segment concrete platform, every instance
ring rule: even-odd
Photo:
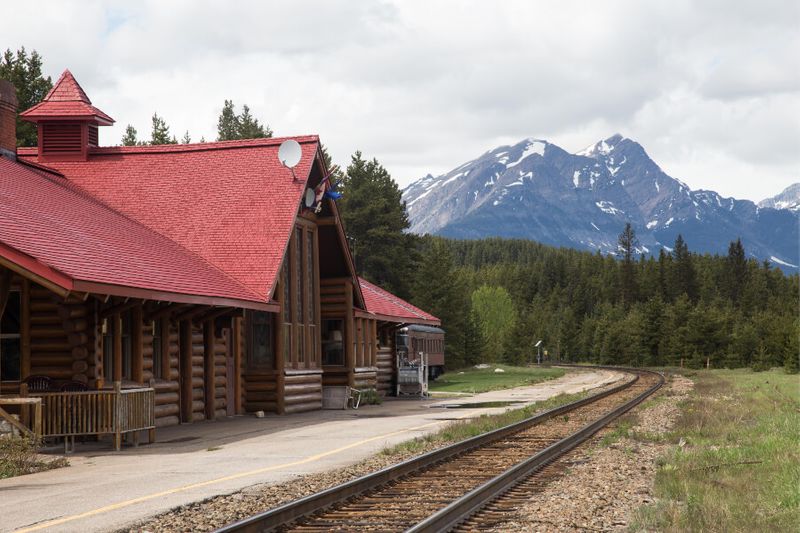
[[[262,419],[246,416],[160,429],[155,444],[124,448],[121,452],[110,451],[108,442],[77,444],[75,453],[70,455],[70,467],[0,481],[0,531],[28,531],[89,532],[112,531],[183,504],[234,491],[256,484],[282,482],[298,475],[324,471],[354,463],[387,447],[414,437],[436,431],[451,421],[505,410],[509,408],[443,409],[441,404],[506,401],[515,402],[516,406],[542,400],[563,392],[573,393],[617,381],[622,375],[611,371],[571,371],[561,378],[534,386],[487,393],[455,399],[399,400],[388,399],[381,406],[363,406],[357,411],[319,411],[288,416],[268,416]]]

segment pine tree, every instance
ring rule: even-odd
[[[439,239],[428,239],[420,261],[416,268],[412,290],[412,303],[440,318],[445,334],[447,367],[452,370],[462,367],[466,362],[469,355],[465,350],[464,332],[467,326],[468,304],[467,292],[463,278],[457,275],[453,264],[452,255],[446,243]]]
[[[272,137],[273,133],[271,129],[267,126],[263,126],[250,114],[250,110],[247,105],[243,105],[243,110],[241,114],[238,118],[238,138],[241,139],[267,138]]]
[[[638,291],[635,266],[633,257],[635,253],[638,242],[635,233],[630,222],[628,222],[618,239],[618,248],[622,261],[620,265],[620,277],[621,299],[626,306],[630,306],[636,300]]]
[[[748,272],[748,266],[745,251],[740,238],[734,242],[732,241],[729,246],[728,255],[726,259],[726,275],[725,280],[727,288],[727,297],[736,305],[740,304],[740,297],[747,282]]]
[[[190,144],[191,142],[191,137],[188,131],[188,129],[183,136],[181,140],[181,143],[184,144]]]
[[[20,119],[19,113],[28,109],[41,102],[53,86],[51,78],[42,76],[42,58],[35,49],[29,56],[26,50],[23,46],[14,54],[10,49],[6,50],[0,63],[0,79],[8,80],[15,86],[18,104],[16,126],[17,146],[36,146],[38,142],[37,130],[35,124]]]
[[[486,344],[481,323],[477,315],[474,311],[470,311],[466,316],[465,327],[463,334],[464,345],[463,352],[463,357],[465,366],[470,366],[485,362],[486,358]]]
[[[218,119],[218,141],[264,138],[272,137],[273,133],[269,126],[260,124],[258,120],[253,117],[248,106],[244,104],[242,113],[238,116],[235,111],[235,106],[231,100],[225,100],[222,111]]]
[[[177,140],[174,136],[170,136],[169,128],[163,118],[154,113],[152,120],[151,145],[177,144]]]
[[[689,252],[688,246],[680,233],[675,240],[673,251],[673,274],[672,279],[673,295],[677,297],[685,293],[691,301],[696,301],[697,296],[696,274],[691,253]]]
[[[239,124],[239,120],[236,115],[233,102],[230,100],[225,100],[224,103],[223,108],[218,120],[218,135],[217,140],[220,141],[234,140],[238,139]]]
[[[136,129],[132,125],[128,124],[125,129],[125,133],[122,138],[121,141],[122,146],[135,146],[140,144],[137,138],[138,133]]]
[[[375,159],[368,161],[363,158],[361,152],[355,152],[339,190],[344,195],[337,203],[352,249],[357,271],[367,279],[384,287],[402,297],[409,293],[409,278],[415,237],[406,233],[409,223],[400,189],[386,169]]]

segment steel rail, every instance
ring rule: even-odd
[[[665,383],[663,374],[652,372],[660,377],[657,383],[634,398],[595,421],[585,426],[577,432],[557,442],[476,488],[416,525],[406,530],[406,533],[436,533],[451,530],[493,501],[540,469],[560,456],[565,454],[585,441],[613,420],[630,410],[655,392]]]
[[[638,370],[605,366],[565,365],[558,366],[574,366],[588,369],[601,368],[632,373],[637,372],[633,379],[610,389],[552,409],[526,419],[427,453],[311,495],[292,501],[270,510],[249,517],[217,529],[214,533],[259,533],[272,530],[298,520],[403,477],[504,438],[520,431],[599,400],[631,387],[639,379]]]

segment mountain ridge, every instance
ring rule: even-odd
[[[771,261],[782,268],[795,268],[800,262],[800,250],[797,245],[800,211],[757,206],[754,202],[723,197],[714,191],[690,189],[685,183],[666,174],[638,143],[617,133],[577,152],[570,153],[544,139],[528,138],[513,145],[500,146],[439,176],[428,175],[403,189],[412,232],[436,234],[456,238],[509,237],[532,239],[547,244],[612,253],[616,251],[617,236],[626,222],[630,221],[636,230],[640,243],[639,252],[657,254],[660,247],[668,250],[680,232],[695,252],[726,253],[729,241],[741,238],[751,256]]]

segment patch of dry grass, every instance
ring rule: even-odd
[[[640,510],[633,529],[667,531],[800,531],[800,377],[779,372],[740,371],[702,371],[693,376],[696,381],[695,390],[686,403],[675,429],[668,437],[675,446],[670,453],[660,459],[655,488],[659,501]]]
[[[66,458],[45,459],[38,455],[36,445],[29,439],[16,436],[2,436],[0,440],[0,479],[33,473],[67,466],[68,462]]]

